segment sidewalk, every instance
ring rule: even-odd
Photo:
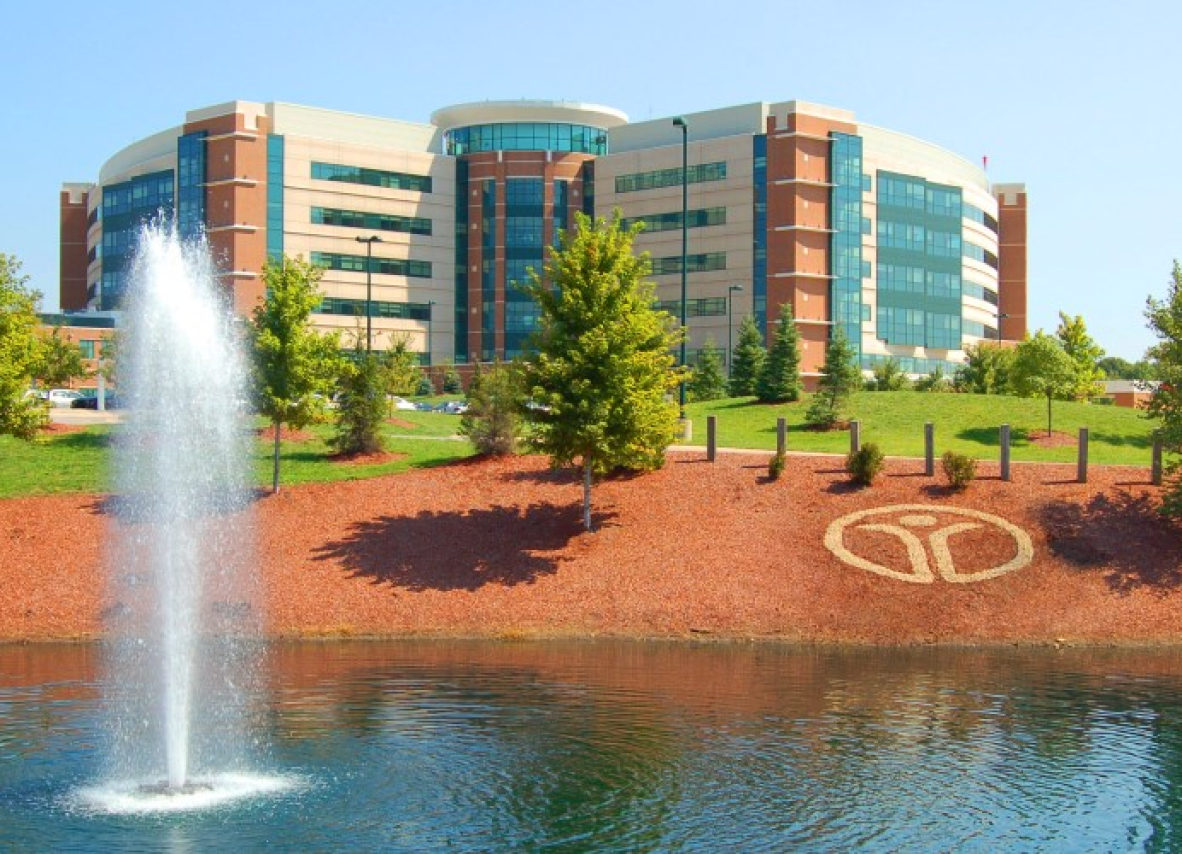
[[[97,424],[110,424],[123,423],[123,410],[98,411],[94,410],[52,407],[49,411],[51,423],[82,426]]]

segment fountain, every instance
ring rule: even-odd
[[[189,809],[274,788],[276,780],[243,772],[254,758],[246,716],[254,678],[258,631],[250,540],[249,429],[244,363],[229,304],[219,288],[204,240],[182,242],[171,228],[157,225],[144,228],[131,274],[126,331],[120,342],[119,385],[127,391],[128,415],[114,453],[118,498],[113,500],[111,645],[109,659],[110,780],[88,791],[88,798],[113,811]]]

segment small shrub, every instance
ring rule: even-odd
[[[416,391],[416,396],[433,396],[436,392],[435,387],[430,377],[424,374],[419,381]]]
[[[964,490],[975,477],[977,461],[968,456],[948,451],[942,455],[942,466],[946,479],[951,487],[958,490]]]
[[[848,454],[846,462],[846,469],[855,483],[869,487],[883,470],[885,458],[883,453],[875,443],[865,443],[859,450]]]
[[[775,481],[780,479],[785,469],[786,461],[786,455],[782,452],[778,452],[772,456],[769,463],[768,470],[768,476],[770,480]]]

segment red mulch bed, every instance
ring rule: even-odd
[[[86,431],[90,425],[80,424],[68,424],[52,422],[42,428],[39,432],[44,435],[54,435],[75,433]]]
[[[405,458],[406,454],[384,451],[373,452],[341,453],[329,455],[328,459],[335,464],[350,466],[377,465],[395,461]]]
[[[767,481],[767,454],[724,453],[711,465],[699,454],[676,454],[659,473],[606,480],[594,489],[595,534],[581,530],[581,482],[570,473],[551,471],[540,457],[471,461],[372,480],[290,487],[255,503],[262,607],[270,634],[278,636],[455,635],[503,637],[595,636],[749,638],[862,643],[1182,643],[1182,531],[1155,515],[1156,493],[1144,468],[1093,468],[1087,485],[1075,482],[1075,466],[1015,464],[1013,482],[999,481],[995,464],[981,464],[978,477],[965,492],[951,492],[917,460],[891,460],[881,481],[869,490],[850,487],[838,457],[790,456],[781,481]],[[106,592],[103,544],[116,524],[95,495],[0,500],[0,639],[92,637],[103,632],[102,611],[120,607]],[[845,563],[824,545],[825,532],[839,517],[888,505],[925,505],[896,513],[892,522],[916,532],[920,559],[937,566],[936,532],[966,509],[994,515],[1026,531],[1034,552],[1029,566],[975,583],[912,583]],[[988,524],[944,538],[960,573],[978,573],[1013,557],[1016,546]],[[863,557],[902,570],[916,554],[888,531],[859,527],[848,542]]]
[[[1029,444],[1042,448],[1073,447],[1078,444],[1078,436],[1053,430],[1049,435],[1046,431],[1035,431],[1026,435]]]
[[[282,425],[280,431],[280,440],[284,442],[300,443],[308,441],[316,437],[309,431],[294,429],[286,425]],[[255,431],[257,436],[266,440],[273,441],[274,437],[274,425],[268,425],[259,428]]]

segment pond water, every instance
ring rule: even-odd
[[[102,650],[86,645],[0,646],[0,850],[170,851],[335,850],[820,850],[997,851],[1180,850],[1182,842],[1182,656],[1172,651],[1064,650],[842,650],[742,644],[393,642],[274,644],[265,650],[269,680],[251,704],[260,764],[250,771],[272,784],[253,797],[191,811],[121,814],[86,797],[103,776]]]

